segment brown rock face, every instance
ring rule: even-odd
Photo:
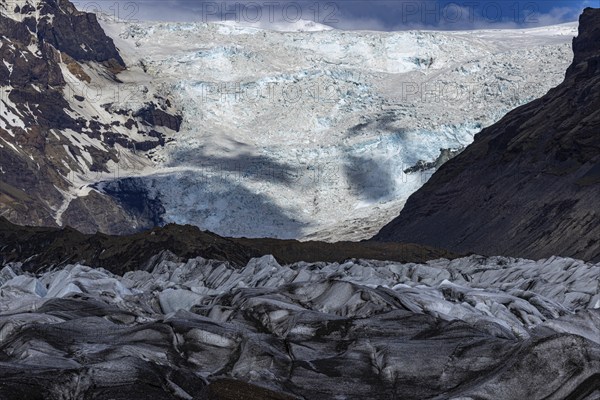
[[[381,241],[407,241],[443,247],[453,251],[516,256],[535,259],[556,255],[568,256],[588,260],[600,260],[600,87],[600,9],[586,8],[580,19],[579,35],[573,42],[574,60],[562,84],[548,92],[545,96],[511,112],[496,124],[482,131],[464,152],[441,167],[424,187],[411,196],[400,215],[381,230],[373,239]]]

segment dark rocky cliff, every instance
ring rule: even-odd
[[[556,255],[569,256],[589,260],[600,260],[600,9],[587,8],[580,17],[579,36],[573,40],[574,60],[562,84],[548,92],[545,96],[511,112],[500,121],[477,135],[474,142],[464,152],[441,167],[426,184],[410,198],[399,216],[382,229],[373,239],[381,241],[406,241],[443,247],[453,251],[509,255],[535,259]]]

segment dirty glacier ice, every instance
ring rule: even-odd
[[[165,253],[156,257],[148,270],[130,272],[122,276],[76,264],[36,275],[22,272],[18,263],[6,266],[0,273],[0,398],[23,398],[35,391],[49,398],[98,398],[200,398],[207,383],[225,377],[265,387],[292,398],[319,399],[598,399],[600,368],[600,265],[559,257],[538,261],[508,258],[472,256],[452,261],[443,259],[417,265],[353,259],[342,264],[303,263],[281,266],[270,256],[252,260],[243,268],[200,258],[180,264]]]

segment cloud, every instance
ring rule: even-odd
[[[417,29],[457,30],[471,29],[531,27],[557,24],[576,20],[582,9],[598,0],[540,2],[520,0],[386,0],[364,1],[342,0],[300,0],[296,1],[258,0],[229,0],[219,1],[197,0],[146,0],[128,1],[98,0],[93,2],[75,2],[78,8],[86,7],[88,11],[98,7],[105,13],[121,18],[132,20],[182,21],[188,22],[227,21],[267,28],[285,29],[286,24],[292,28],[300,21],[312,21],[339,29],[352,30],[374,30],[383,31]]]
[[[585,6],[581,6],[579,7],[557,7],[552,9],[547,13],[534,17],[538,25],[542,26],[553,25],[563,23],[567,21],[572,21],[577,20]]]

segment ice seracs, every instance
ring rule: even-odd
[[[251,33],[251,29],[285,32],[311,32],[328,31],[334,29],[333,27],[310,20],[302,19],[286,21],[261,21],[257,22],[243,21],[241,19],[238,21],[233,20],[217,21],[212,21],[212,23],[232,28],[232,31],[238,33],[243,31],[243,28],[250,28],[246,30]]]
[[[577,24],[511,31],[427,32],[381,32],[322,30],[299,33],[294,25],[288,32],[251,28],[232,23],[129,23],[106,20],[102,26],[116,42],[132,71],[142,70],[153,77],[153,85],[174,96],[173,104],[183,112],[182,129],[168,146],[153,153],[162,163],[138,174],[137,184],[145,191],[150,187],[164,208],[163,221],[193,224],[223,235],[335,240],[368,238],[401,209],[408,196],[426,182],[433,170],[409,174],[403,172],[421,161],[430,162],[438,159],[441,149],[460,149],[472,142],[473,135],[515,107],[540,96],[562,79],[564,70],[572,58],[570,42]],[[256,224],[252,217],[257,214],[264,224]],[[514,38],[507,46],[506,36]]]

